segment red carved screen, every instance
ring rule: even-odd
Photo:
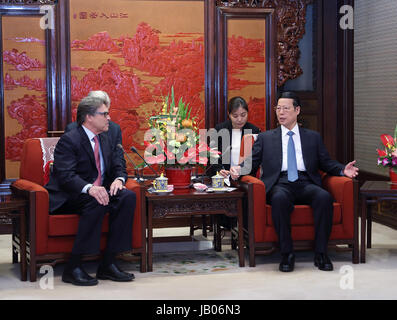
[[[262,130],[266,130],[266,122],[265,101],[266,91],[265,84],[266,76],[265,53],[265,37],[266,25],[264,20],[229,19],[227,25],[228,46],[227,51],[228,57],[227,64],[228,100],[234,96],[241,96],[247,101],[249,108],[249,117],[248,121],[256,125]]]
[[[127,151],[132,145],[142,150],[144,133],[148,128],[148,117],[160,113],[162,99],[170,93],[172,85],[174,86],[176,102],[181,98],[192,107],[193,114],[197,116],[199,128],[205,128],[204,71],[204,1],[127,1],[119,0],[109,1],[87,0],[83,1],[71,0],[70,13],[71,62],[72,68],[72,117],[74,121],[78,102],[91,90],[102,90],[107,92],[111,99],[110,115],[112,120],[118,123],[122,129],[123,145]]]
[[[24,141],[28,138],[35,137],[47,137],[47,104],[46,69],[45,33],[40,27],[40,17],[2,16],[2,25],[3,65],[4,95],[4,120],[5,142],[5,179],[17,178],[19,174],[20,157]]]

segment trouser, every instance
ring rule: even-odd
[[[314,244],[316,253],[326,253],[329,238],[331,233],[333,216],[333,204],[334,200],[329,192],[312,182],[308,175],[304,172],[299,172],[299,177],[297,181],[293,182],[289,182],[286,173],[281,173],[278,183],[274,185],[267,195],[267,201],[272,207],[272,217],[274,226],[279,239],[281,253],[285,254],[293,251],[293,243],[291,235],[291,214],[294,209],[294,204],[304,204],[312,207],[314,221],[315,235]]]
[[[66,203],[53,214],[65,214],[70,213],[74,214],[78,213],[80,216],[77,235],[76,235],[71,255],[96,254],[100,252],[100,240],[103,221],[105,214],[109,212],[109,230],[107,240],[106,252],[115,254],[131,250],[132,246],[132,227],[136,202],[136,196],[134,192],[127,189],[122,189],[115,196],[111,196],[108,206],[100,205],[95,198],[87,194],[81,194],[75,202]]]

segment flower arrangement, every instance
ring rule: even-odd
[[[213,158],[215,159],[219,158],[219,152],[215,149],[209,147],[198,131],[197,125],[195,119],[197,118],[191,116],[191,109],[188,104],[184,103],[182,98],[180,98],[178,104],[175,104],[174,90],[172,86],[171,91],[171,95],[167,95],[162,103],[162,109],[159,115],[156,115],[149,118],[149,129],[145,135],[144,142],[146,147],[144,155],[146,161],[150,164],[158,164],[167,167],[177,167],[181,168],[191,165],[197,165],[206,166],[208,162]]]
[[[397,132],[397,125],[396,125],[394,133],[394,138],[391,136],[387,134],[382,134],[380,137],[382,142],[384,146],[384,150],[377,149],[378,155],[378,166],[385,167],[393,168],[393,170],[397,172],[396,168],[397,164],[397,148],[396,144]]]

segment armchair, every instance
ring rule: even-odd
[[[278,244],[278,238],[274,228],[272,220],[271,205],[266,203],[265,190],[265,186],[263,182],[256,177],[248,176],[241,177],[241,184],[247,193],[246,210],[246,224],[244,228],[248,241],[249,253],[249,263],[250,267],[255,267],[255,255],[272,253]],[[345,244],[348,245],[347,249],[352,251],[352,262],[355,264],[359,262],[358,231],[357,199],[358,193],[357,181],[344,177],[331,176],[324,173],[322,176],[323,187],[330,192],[335,200],[334,205],[333,225],[330,237],[329,246]],[[295,248],[305,246],[312,246],[314,238],[314,222],[311,208],[307,205],[296,205],[294,210],[291,215],[291,232]]]
[[[26,140],[23,148],[20,171],[20,178],[11,184],[12,192],[26,197],[29,201],[29,211],[27,219],[28,226],[27,243],[27,261],[29,265],[30,281],[34,282],[37,278],[37,268],[46,264],[54,265],[67,260],[71,252],[78,226],[79,215],[75,214],[59,215],[49,215],[49,196],[47,190],[43,187],[46,174],[44,171],[49,169],[47,162],[51,160],[51,156],[59,138],[35,138]],[[137,197],[137,204],[134,215],[132,249],[131,256],[122,256],[128,260],[140,260],[140,272],[146,272],[146,244],[145,237],[146,221],[141,202],[142,196],[140,186],[135,180],[128,179],[125,187],[135,192]],[[101,251],[105,248],[108,225],[108,215],[104,218],[101,240]],[[98,257],[88,256],[84,259],[94,259]],[[14,249],[18,249],[18,241],[16,241]]]

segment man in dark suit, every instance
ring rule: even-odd
[[[285,272],[293,271],[295,260],[291,235],[290,216],[296,204],[307,204],[312,207],[315,225],[315,254],[314,263],[320,270],[329,271],[333,270],[333,265],[327,254],[327,246],[332,227],[333,209],[333,198],[321,185],[319,170],[338,176],[342,175],[352,178],[357,176],[359,170],[354,166],[355,160],[345,166],[336,161],[331,159],[318,132],[298,127],[297,118],[301,109],[299,98],[292,92],[285,92],[281,95],[275,108],[280,127],[259,134],[252,151],[252,166],[254,173],[262,165],[262,174],[261,179],[266,187],[267,202],[272,205],[272,217],[279,240],[282,257],[279,270]],[[239,177],[242,164],[231,169],[231,175],[235,180]]]
[[[108,279],[116,281],[131,281],[135,275],[121,271],[115,263],[115,257],[119,253],[131,250],[132,238],[132,227],[136,198],[135,193],[124,188],[127,175],[118,155],[113,152],[108,136],[100,134],[109,130],[109,110],[101,98],[87,97],[80,102],[77,112],[77,127],[61,136],[54,153],[54,164],[49,183],[45,186],[49,193],[50,214],[80,213],[80,217],[77,235],[75,239],[71,257],[63,273],[62,280],[71,284],[88,286],[97,284],[99,279]],[[90,277],[83,268],[81,263],[82,255],[99,253],[101,232],[103,219],[106,213],[109,213],[109,230],[106,247],[103,258],[98,269],[96,278]]]
[[[122,164],[125,169],[126,167],[126,163],[122,149],[117,146],[122,144],[122,134],[120,126],[116,123],[110,120],[109,121],[109,130],[101,134],[104,135],[108,135],[108,136],[112,150],[119,156]],[[111,99],[105,91],[96,90],[89,92],[88,97],[93,97],[97,98],[102,99],[104,104],[110,109]],[[66,132],[70,131],[78,126],[76,122],[71,122],[66,126],[65,131]]]

